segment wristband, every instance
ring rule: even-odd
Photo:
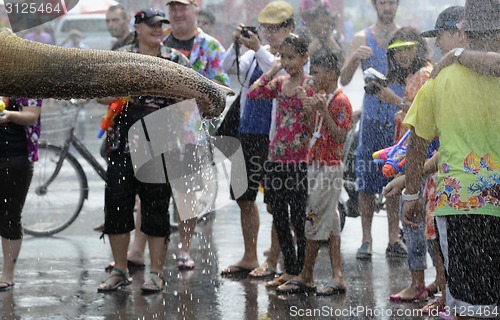
[[[459,60],[465,49],[463,48],[457,48],[456,50],[455,48],[454,55],[454,59],[455,63],[460,63],[460,61]]]
[[[419,193],[413,194],[409,194],[411,195],[406,194],[406,187],[402,192],[401,199],[404,201],[414,201],[420,199],[420,195]]]
[[[404,98],[400,104],[399,103],[399,107],[401,110],[405,110],[404,109],[406,105],[406,101]]]

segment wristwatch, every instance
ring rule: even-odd
[[[460,61],[459,60],[465,49],[466,48],[457,48],[456,50],[455,48],[454,54],[455,60],[454,58],[455,63],[460,63]]]
[[[404,201],[412,201],[420,199],[420,194],[419,192],[415,194],[409,194],[411,195],[406,194],[406,187],[402,192],[401,199]]]

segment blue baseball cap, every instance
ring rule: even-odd
[[[441,12],[438,17],[435,24],[435,28],[421,33],[421,36],[428,38],[436,37],[439,31],[444,30],[458,30],[457,23],[461,20],[464,10],[464,6],[453,6],[449,7]]]

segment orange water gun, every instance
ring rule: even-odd
[[[396,145],[380,150],[376,152],[372,155],[376,162],[380,161],[385,163],[382,169],[382,172],[385,177],[393,177],[400,172],[404,170],[406,151],[407,138],[409,137],[410,131],[408,130],[398,142]]]
[[[127,103],[130,97],[122,97],[124,98],[119,98],[111,102],[108,107],[108,111],[106,115],[102,117],[102,122],[101,127],[97,135],[97,138],[101,138],[103,134],[107,131],[107,129],[113,126],[115,117],[121,113],[122,109]]]

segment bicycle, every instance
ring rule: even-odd
[[[62,231],[71,225],[77,218],[83,207],[84,201],[88,198],[89,188],[86,174],[77,158],[73,155],[72,148],[89,164],[104,182],[106,178],[106,169],[102,166],[79,138],[74,134],[75,126],[78,120],[78,116],[83,107],[77,100],[71,99],[68,104],[75,107],[70,109],[64,108],[59,113],[42,114],[42,130],[38,153],[39,159],[34,165],[34,172],[30,188],[28,192],[23,210],[23,228],[26,233],[35,236],[50,236]],[[206,215],[213,211],[218,187],[216,179],[209,179],[202,190],[195,193],[200,203],[198,221],[204,220]],[[178,224],[175,218],[175,205],[172,197],[171,204],[171,225],[173,229],[177,228]],[[210,175],[216,176],[215,167],[211,167]],[[56,145],[54,140],[61,140],[63,136],[63,141]]]

